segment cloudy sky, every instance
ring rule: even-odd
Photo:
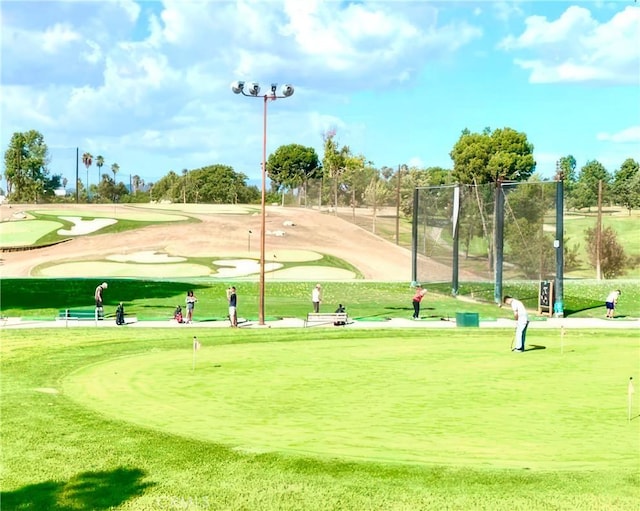
[[[35,129],[43,133],[51,155],[50,170],[72,180],[75,173],[75,148],[104,156],[107,169],[117,161],[123,178],[136,173],[149,183],[167,173],[216,163],[229,164],[255,181],[259,176],[262,147],[262,100],[233,95],[229,84],[235,80],[257,81],[267,88],[272,82],[294,84],[294,96],[268,103],[268,153],[283,144],[296,143],[314,147],[322,155],[322,134],[335,128],[338,141],[382,167],[402,164],[452,167],[449,153],[465,126],[473,131],[508,126],[526,133],[533,144],[540,174],[551,177],[558,157],[572,153],[580,165],[597,158],[612,172],[628,157],[640,158],[640,5],[630,0],[576,2],[554,1],[342,1],[303,0],[23,1],[1,2],[1,137],[3,154],[13,132]]]

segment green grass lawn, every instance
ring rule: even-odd
[[[638,339],[635,332],[567,331],[562,354],[558,331],[532,329],[528,336],[531,350],[521,354],[508,352],[511,330],[440,331],[311,329],[307,330],[157,329],[44,329],[3,331],[0,349],[2,376],[2,509],[75,510],[254,510],[407,510],[424,509],[548,510],[634,510],[640,497],[640,408],[636,398],[632,421],[627,421],[627,378],[638,375]],[[192,335],[197,335],[203,344],[193,369]]]
[[[39,240],[56,231],[71,223],[60,220],[23,220],[12,222],[4,222],[0,223],[0,246],[24,246],[35,245]],[[56,240],[64,239],[63,236],[56,235]]]
[[[211,279],[186,281],[119,279],[108,278],[109,287],[105,293],[105,309],[108,314],[113,314],[118,303],[123,301],[127,314],[142,320],[169,319],[177,305],[185,306],[185,293],[192,288],[198,298],[194,319],[198,321],[227,318],[226,289],[230,285],[237,285],[239,301],[239,315],[252,321],[258,318],[259,283],[235,279],[224,282],[212,282]],[[94,279],[53,279],[33,278],[3,279],[0,288],[1,315],[45,319],[54,319],[62,308],[92,308],[94,288],[106,278],[98,277]],[[383,320],[390,318],[409,318],[412,314],[411,299],[413,292],[408,283],[388,283],[361,281],[323,283],[323,311],[333,312],[340,303],[344,304],[352,319]],[[623,290],[616,312],[620,318],[640,318],[640,281],[576,281],[566,280],[565,285],[565,314],[570,317],[605,317],[604,299],[613,287]],[[422,307],[421,315],[424,320],[438,321],[442,318],[455,318],[457,312],[478,312],[482,320],[513,317],[510,309],[497,307],[493,302],[493,286],[488,283],[462,283],[459,291],[464,299],[451,298],[449,284],[427,284],[428,293]],[[293,282],[271,281],[267,278],[265,292],[265,313],[269,318],[292,317],[304,318],[311,309],[311,290],[314,282]],[[505,283],[504,294],[510,294],[522,300],[534,316],[537,309],[538,292],[537,281]]]
[[[59,242],[72,236],[58,234],[58,229],[70,229],[74,223],[60,217],[65,216],[82,217],[85,221],[97,218],[113,218],[118,219],[116,223],[99,229],[83,236],[89,236],[97,234],[116,233],[137,229],[150,225],[168,222],[197,222],[198,220],[192,217],[138,209],[121,207],[114,208],[113,212],[84,210],[66,210],[62,208],[58,210],[27,211],[35,218],[24,220],[0,223],[0,246],[11,247],[17,246],[42,245]]]

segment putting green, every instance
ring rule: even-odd
[[[153,203],[151,204],[139,204],[135,206],[136,208],[152,210],[167,210],[187,213],[200,214],[217,214],[221,215],[230,214],[234,215],[245,214],[252,214],[260,211],[260,206],[224,204],[213,204],[171,203]]]
[[[27,246],[36,243],[38,239],[55,230],[61,228],[63,224],[55,221],[41,220],[20,220],[0,223],[0,246],[6,247],[17,246]]]
[[[202,334],[203,348],[198,352],[195,366],[189,337],[181,350],[155,350],[143,355],[113,359],[80,369],[63,380],[63,393],[85,406],[111,418],[178,435],[224,444],[249,452],[277,451],[335,457],[410,463],[432,463],[549,469],[587,469],[621,466],[637,467],[638,425],[627,421],[624,392],[617,392],[613,367],[631,367],[632,340],[627,340],[622,349],[608,349],[608,361],[598,349],[583,348],[561,356],[558,350],[539,350],[517,355],[505,350],[504,338],[472,344],[467,333],[464,344],[450,339],[403,332],[402,338],[379,332],[380,338],[323,340],[318,330],[304,334],[308,341],[212,346]]]

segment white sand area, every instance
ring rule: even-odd
[[[89,220],[86,220],[81,217],[76,217],[60,216],[59,218],[70,222],[74,224],[70,229],[58,229],[58,235],[69,236],[67,235],[74,236],[85,235],[99,230],[107,226],[117,223],[117,220],[110,218],[97,218]]]

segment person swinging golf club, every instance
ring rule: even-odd
[[[512,342],[511,347],[512,351],[517,352],[524,352],[525,348],[526,331],[529,323],[527,310],[522,302],[508,295],[503,298],[504,303],[512,308],[516,322],[516,327],[514,339]]]
[[[101,320],[104,316],[103,299],[103,292],[108,286],[107,282],[103,282],[103,283],[97,286],[94,293],[96,312],[96,317]]]

